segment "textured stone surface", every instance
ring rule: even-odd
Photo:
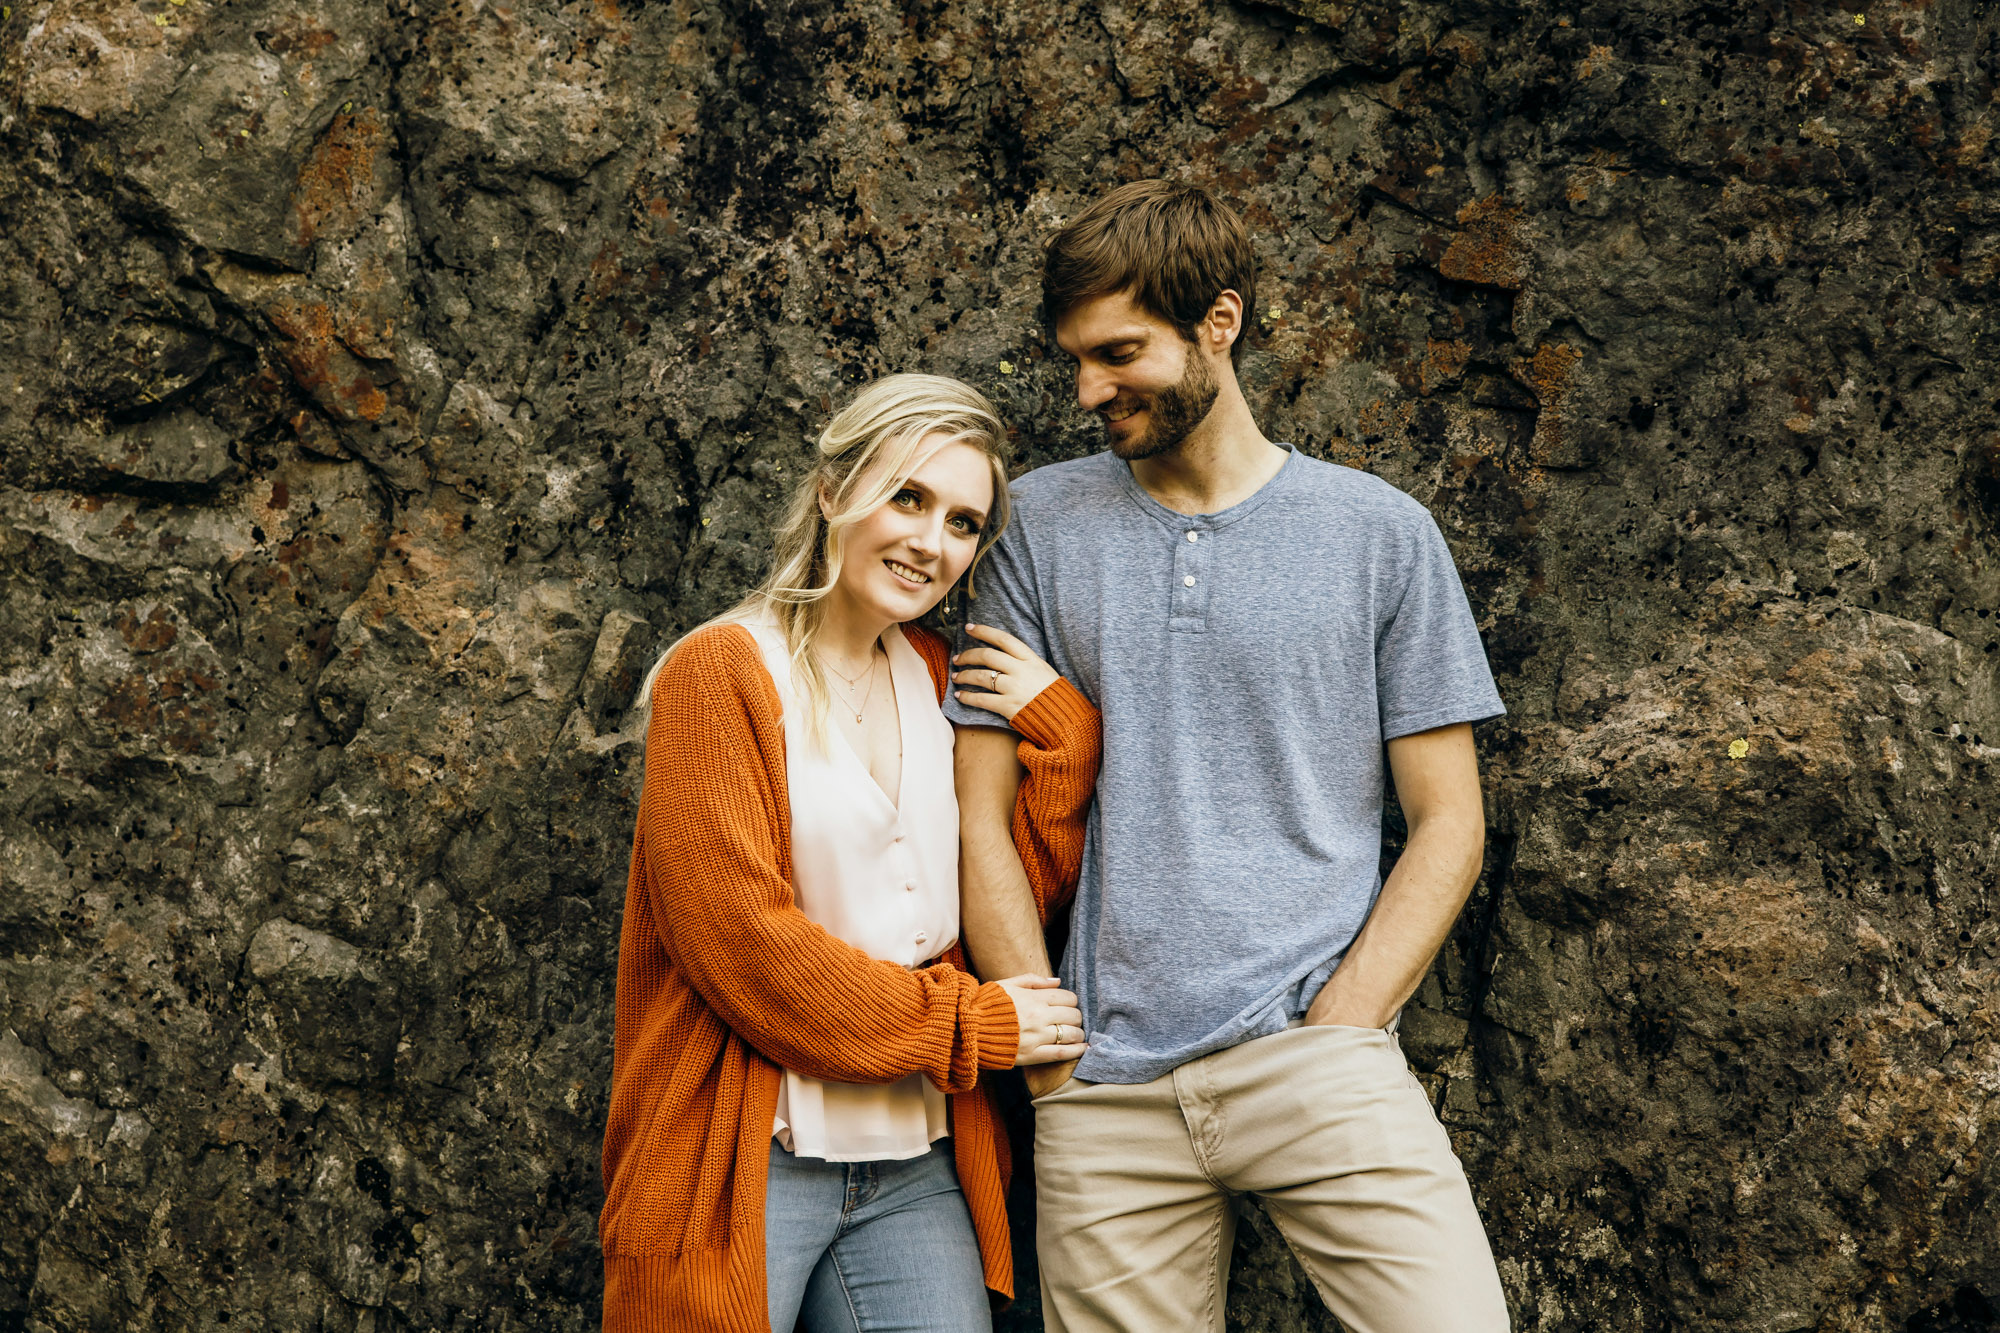
[[[803,442],[847,385],[891,368],[959,373],[994,394],[1031,465],[1095,447],[1032,313],[1040,238],[1108,183],[1166,171],[1217,185],[1253,220],[1266,267],[1246,386],[1271,432],[1386,477],[1431,505],[1457,550],[1513,713],[1482,734],[1492,782],[1490,872],[1408,1023],[1408,1046],[1471,1168],[1522,1329],[1976,1330],[2000,1300],[2000,622],[2000,400],[1991,313],[2000,290],[2000,18],[1979,0],[1286,3],[556,0],[16,0],[0,25],[0,1215],[0,1330],[588,1329],[596,1320],[597,1149],[607,1083],[615,942],[640,758],[633,686],[654,651],[744,587]],[[1292,1331],[1333,1325],[1254,1211],[1240,1232],[1233,1326]]]

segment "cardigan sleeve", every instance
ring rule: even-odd
[[[777,1065],[811,1077],[857,1083],[886,1083],[920,1071],[947,1093],[971,1089],[981,1068],[1011,1068],[1019,1041],[1014,1006],[1005,991],[943,964],[914,971],[877,959],[831,935],[797,909],[782,861],[788,859],[782,733],[777,700],[747,632],[736,626],[700,631],[681,645],[659,677],[653,693],[641,811],[646,903],[666,950],[704,1001],[740,1036]]]
[[[1026,770],[1017,793],[1011,830],[1043,924],[1076,890],[1084,853],[1088,813],[1093,797],[1101,760],[1101,718],[1097,709],[1068,681],[1060,677],[1033,698],[1013,719],[1013,727],[1023,735],[1016,754]]]
[[[1058,677],[1018,713],[1011,724],[1023,737],[1016,751],[1026,771],[1018,790],[1011,825],[1013,840],[1034,894],[1040,919],[1045,926],[1052,912],[1073,895],[1080,875],[1088,814],[1101,762],[1101,714],[1066,678]],[[941,702],[949,688],[949,646],[939,635],[906,626],[906,634],[929,666]]]

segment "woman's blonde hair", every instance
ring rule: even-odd
[[[1009,516],[1004,428],[990,400],[969,385],[946,376],[908,373],[888,376],[863,388],[825,427],[815,444],[816,462],[795,486],[774,538],[772,565],[764,580],[736,606],[703,625],[747,622],[771,614],[785,635],[795,682],[804,689],[811,737],[820,741],[830,698],[824,672],[813,650],[824,620],[825,601],[840,579],[846,530],[890,499],[916,469],[938,449],[957,442],[973,445],[987,457],[993,478],[994,502],[965,578],[968,595],[979,561],[1003,531]],[[649,671],[639,697],[650,702],[652,685],[679,643],[675,643]]]

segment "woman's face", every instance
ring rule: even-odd
[[[986,454],[971,444],[956,442],[937,446],[928,440],[919,445],[920,464],[885,503],[846,530],[844,559],[837,587],[842,598],[867,617],[893,623],[914,620],[932,608],[967,569],[974,555],[994,500],[992,470]]]

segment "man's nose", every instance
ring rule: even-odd
[[[1080,407],[1087,411],[1095,411],[1116,397],[1116,386],[1111,376],[1098,367],[1080,366],[1077,377],[1077,399]]]

